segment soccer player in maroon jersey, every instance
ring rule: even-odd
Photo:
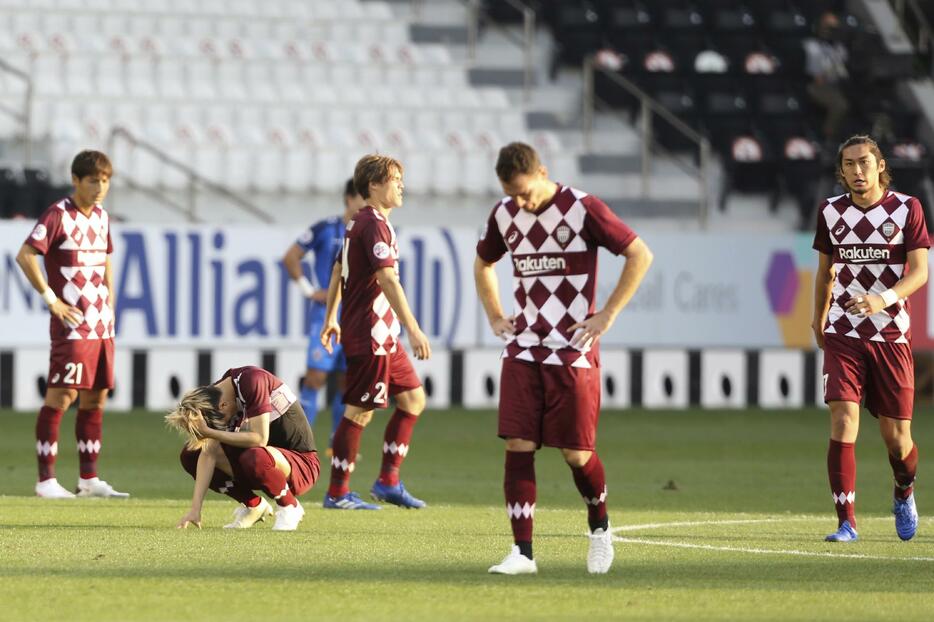
[[[825,537],[828,542],[848,542],[857,540],[855,509],[855,451],[861,401],[878,421],[880,432],[886,445],[895,480],[893,513],[898,536],[905,541],[915,536],[918,518],[913,492],[918,455],[911,433],[914,390],[914,377],[908,297],[927,282],[929,237],[919,199],[889,190],[891,178],[878,145],[869,136],[859,135],[847,139],[838,149],[836,178],[848,193],[826,199],[819,211],[813,248],[820,253],[815,282],[815,306],[812,326],[818,346],[824,350],[823,383],[824,400],[830,408],[831,430],[827,461],[830,485],[838,518],[838,531]]]
[[[531,547],[536,495],[534,455],[543,444],[560,449],[587,507],[591,535],[587,563],[589,573],[607,573],[612,563],[614,553],[606,506],[606,486],[603,466],[595,450],[601,391],[598,342],[636,291],[653,259],[648,246],[598,198],[551,180],[533,148],[523,143],[511,143],[501,149],[495,169],[506,195],[493,209],[478,245],[474,271],[478,293],[494,333],[506,341],[501,372],[498,435],[506,441],[504,492],[515,544],[503,561],[488,572],[513,575],[538,572]],[[603,308],[595,312],[597,253],[600,246],[626,258],[625,267]],[[502,309],[494,264],[510,252],[516,281],[514,315],[507,316]]]
[[[349,487],[350,475],[354,469],[361,433],[372,417],[374,409],[388,407],[388,397],[395,397],[396,408],[385,430],[381,471],[370,490],[372,498],[407,508],[421,508],[426,504],[410,494],[399,478],[399,469],[409,449],[412,430],[425,406],[425,393],[399,338],[400,326],[405,326],[414,355],[419,359],[430,358],[430,344],[411,311],[398,277],[398,249],[395,231],[389,221],[391,211],[403,205],[403,166],[388,156],[366,155],[357,162],[353,178],[354,185],[366,203],[347,225],[342,250],[332,270],[321,342],[331,352],[334,342],[342,344],[347,361],[346,386],[343,398],[347,408],[332,440],[330,484],[322,506],[329,509],[380,509],[378,505],[365,502]],[[340,323],[336,312],[342,299]]]
[[[175,410],[165,417],[168,424],[188,435],[189,440],[180,456],[183,467],[196,481],[190,510],[179,521],[178,528],[186,528],[190,523],[201,528],[201,513],[204,497],[208,489],[225,494],[242,504],[234,510],[234,520],[224,528],[239,529],[248,528],[273,513],[270,504],[252,491],[261,490],[278,505],[273,531],[295,531],[305,512],[296,497],[306,492],[314,485],[319,473],[319,464],[313,434],[299,401],[291,390],[281,379],[261,368],[248,366],[229,369],[216,383],[194,389],[185,394]]]
[[[108,497],[129,497],[97,477],[97,462],[101,449],[103,411],[108,392],[114,385],[114,309],[113,272],[110,256],[113,250],[108,214],[101,205],[109,189],[112,166],[106,155],[96,151],[82,151],[73,160],[71,169],[74,192],[45,210],[17,255],[17,262],[31,284],[47,304],[50,314],[51,351],[46,395],[36,423],[38,470],[37,496],[47,498],[72,498],[76,496],[58,483],[55,470],[60,422],[64,412],[77,400],[78,408],[75,431],[79,455],[80,476],[77,488],[77,496]],[[38,255],[43,255],[47,280],[39,266]]]

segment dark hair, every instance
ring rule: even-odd
[[[369,183],[381,184],[387,181],[395,169],[401,174],[404,170],[400,162],[392,157],[375,154],[370,154],[362,157],[356,165],[353,178],[353,184],[358,195],[365,199],[369,199]]]
[[[541,166],[541,162],[535,150],[530,145],[520,142],[512,142],[500,149],[496,165],[496,172],[498,177],[502,182],[509,183],[516,175],[535,173]]]
[[[349,178],[346,183],[344,190],[344,197],[347,198],[357,196],[360,194],[355,187],[353,178]]]
[[[845,141],[839,146],[836,161],[837,165],[836,170],[836,180],[845,190],[850,191],[842,171],[843,151],[847,148],[857,145],[868,145],[871,153],[876,157],[877,164],[884,159],[881,150],[876,141],[867,135],[853,135]],[[884,189],[888,189],[892,182],[892,177],[887,167],[879,173],[879,183]]]
[[[89,150],[84,150],[77,154],[73,160],[71,167],[71,171],[72,175],[80,180],[86,177],[96,175],[106,175],[108,178],[112,176],[113,170],[112,165],[108,157],[103,153],[99,151]]]

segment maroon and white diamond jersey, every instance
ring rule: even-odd
[[[830,306],[824,332],[873,341],[901,343],[910,343],[910,320],[908,299],[903,299],[871,316],[860,316],[845,312],[844,304],[853,297],[869,294],[879,294],[895,285],[904,275],[908,251],[930,246],[921,203],[917,198],[887,190],[882,199],[874,205],[864,209],[854,204],[849,194],[828,198],[819,210],[817,230],[813,244],[815,250],[831,256],[836,275],[833,283]]]
[[[99,205],[95,205],[88,216],[81,212],[69,197],[54,204],[45,210],[25,242],[43,255],[49,286],[58,297],[81,311],[83,318],[76,328],[70,328],[56,318],[50,317],[50,336],[52,341],[84,339],[108,339],[114,337],[114,315],[110,303],[110,293],[105,280],[105,269],[107,257],[113,250],[108,213]]]
[[[343,349],[347,356],[367,354],[384,355],[395,352],[401,327],[397,317],[376,279],[375,272],[381,268],[392,267],[398,273],[398,247],[395,231],[389,222],[372,206],[367,206],[357,212],[347,226],[342,251],[338,259],[341,266],[342,303],[340,320]]]
[[[589,368],[595,364],[596,347],[573,347],[570,342],[574,332],[567,328],[594,314],[598,247],[602,246],[619,255],[637,236],[602,201],[577,189],[559,185],[555,196],[535,213],[523,210],[509,197],[502,199],[493,209],[477,247],[479,258],[490,263],[498,261],[507,251],[511,253],[514,270],[514,297],[515,333],[508,337],[503,356],[531,362]]]
[[[297,400],[293,392],[281,379],[264,369],[253,366],[228,369],[218,382],[231,377],[235,392],[237,407],[237,414],[228,424],[228,431],[238,431],[246,420],[269,413],[269,428],[268,445],[300,452],[316,450],[313,434],[305,416],[298,410],[292,407]]]

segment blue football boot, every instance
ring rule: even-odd
[[[914,495],[912,494],[906,499],[894,499],[893,512],[895,516],[895,521],[896,531],[901,540],[905,541],[909,540],[915,535],[919,520],[915,502]]]
[[[339,497],[332,497],[326,494],[323,503],[323,508],[328,509],[351,510],[379,510],[382,508],[378,505],[369,503],[364,501],[354,492],[350,492]]]
[[[426,506],[425,502],[412,496],[405,488],[401,480],[396,486],[388,486],[383,484],[377,479],[374,483],[370,491],[373,499],[393,504],[406,509],[419,509]]]
[[[832,542],[853,542],[858,539],[858,535],[855,529],[853,529],[848,521],[844,521],[840,526],[836,532],[825,537],[825,541]]]

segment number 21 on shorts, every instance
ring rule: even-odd
[[[62,381],[66,384],[80,384],[82,380],[83,370],[83,363],[68,362],[65,366],[66,373]]]

